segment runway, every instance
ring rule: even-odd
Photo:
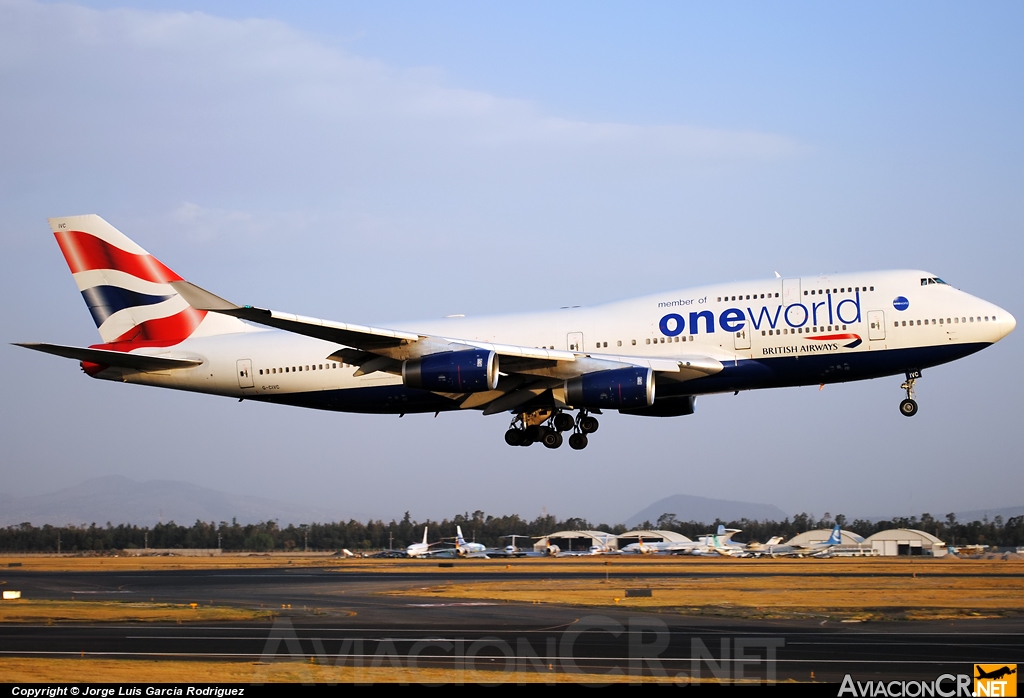
[[[149,572],[34,572],[5,569],[7,588],[20,588],[26,598],[130,600],[272,608],[280,614],[275,622],[207,624],[129,623],[107,624],[0,625],[0,656],[233,659],[252,662],[291,657],[352,666],[450,666],[494,671],[639,672],[683,680],[694,678],[797,680],[841,681],[846,673],[858,680],[932,680],[942,674],[971,674],[973,663],[1024,663],[1024,620],[1017,618],[856,623],[808,620],[751,620],[526,603],[446,601],[426,597],[381,595],[381,591],[424,587],[446,581],[438,572],[390,574],[311,569],[286,570],[173,570]],[[459,571],[458,582],[509,579],[508,573]],[[557,580],[561,572],[515,573]]]

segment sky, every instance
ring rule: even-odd
[[[789,512],[884,516],[995,508],[1024,504],[1024,471],[1018,441],[1023,352],[1020,331],[975,356],[927,371],[918,384],[919,415],[909,420],[898,414],[902,378],[698,398],[693,416],[662,420],[607,414],[586,451],[509,448],[502,440],[508,417],[465,414],[374,416],[326,413],[90,380],[71,362],[9,346],[15,340],[90,345],[99,338],[45,221],[48,216],[98,213],[189,280],[237,302],[365,324],[586,305],[713,282],[892,268],[922,268],[1021,317],[1024,313],[1020,271],[1024,241],[1024,42],[1019,41],[1024,9],[1019,3],[644,3],[422,3],[98,2],[73,4],[0,0],[0,292],[4,293],[1,354],[8,369],[0,399],[0,492],[32,496],[102,475],[182,480],[226,491],[330,507],[341,517],[442,517],[468,511],[620,522],[659,498],[678,493],[773,504]]]

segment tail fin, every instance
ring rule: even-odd
[[[833,545],[839,545],[841,542],[841,530],[839,525],[835,525],[831,535],[827,541],[828,544]]]
[[[457,525],[457,541],[458,545],[464,545],[465,543],[461,529],[461,525]]]
[[[99,216],[92,214],[48,219],[52,230],[105,344],[141,346],[169,346],[177,344],[193,335],[205,335],[244,331],[245,325],[234,318],[193,308],[169,283],[184,280],[177,274]]]
[[[428,531],[428,527],[425,526],[424,531],[422,544],[427,545]]]

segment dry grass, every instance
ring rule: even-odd
[[[0,622],[16,623],[91,622],[184,622],[237,621],[265,620],[274,617],[272,612],[223,606],[200,605],[193,609],[190,605],[180,604],[104,601],[57,601],[20,599],[0,602]]]
[[[357,667],[334,667],[293,661],[268,663],[214,661],[139,660],[11,658],[0,658],[0,675],[6,683],[26,682],[153,683],[258,683],[401,683],[418,684],[503,683],[616,683],[637,682],[639,678],[626,675],[574,674],[529,671],[513,672],[465,670],[433,668]],[[654,681],[653,677],[644,677],[645,683]]]
[[[931,561],[927,565],[901,566],[876,561],[846,563],[836,560],[814,560],[786,571],[800,571],[796,576],[776,576],[756,563],[745,570],[753,574],[740,576],[733,565],[723,576],[662,578],[638,576],[631,580],[511,580],[507,582],[450,583],[445,585],[391,593],[433,597],[564,604],[600,607],[613,606],[671,612],[769,618],[789,618],[805,616],[837,616],[850,620],[872,620],[888,618],[954,618],[1024,614],[1024,567],[1018,563],[973,561],[963,566]],[[625,597],[626,588],[651,588],[653,597]],[[980,573],[1012,572],[1015,576],[973,576]],[[953,576],[931,576],[927,572],[950,572]]]

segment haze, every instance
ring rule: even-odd
[[[662,496],[677,493],[774,504],[786,511],[874,516],[1013,506],[1024,501],[1020,435],[1021,330],[974,357],[923,372],[916,418],[899,416],[900,377],[854,384],[701,397],[691,418],[651,419],[608,415],[586,451],[509,448],[501,439],[509,419],[468,414],[369,416],[325,413],[89,380],[75,363],[7,346],[13,340],[89,345],[99,338],[44,219],[58,215],[99,213],[184,277],[236,302],[361,323],[583,305],[717,281],[901,267],[922,268],[1021,317],[1024,124],[1024,9],[1019,3],[699,4],[369,4],[187,2],[58,4],[0,0],[0,288],[3,292],[2,493],[38,494],[101,475],[182,480],[244,495],[287,499],[348,516],[436,518],[473,510],[618,522]]]

